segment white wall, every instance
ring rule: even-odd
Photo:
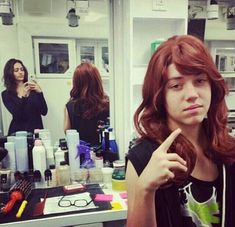
[[[2,78],[3,72],[3,68],[7,60],[11,58],[18,58],[19,56],[18,46],[17,35],[17,27],[16,25],[10,26],[6,26],[0,25],[0,77]],[[11,116],[8,112],[3,104],[1,99],[2,119],[3,134],[6,134],[8,130],[9,123],[11,120]],[[0,90],[1,92],[4,88],[2,79],[0,81]]]

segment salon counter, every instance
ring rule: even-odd
[[[74,214],[66,215],[62,215],[54,217],[47,218],[43,218],[31,220],[15,222],[12,223],[0,224],[1,227],[25,227],[40,226],[51,227],[68,226],[81,225],[95,223],[103,223],[106,227],[110,226],[115,227],[113,226],[119,227],[124,226],[126,217],[127,217],[127,211],[126,209],[124,210],[114,210],[116,211],[110,210],[102,211],[90,212]]]
[[[112,204],[115,203],[119,205],[114,209],[93,210],[80,213],[62,213],[58,215],[40,216],[40,218],[34,219],[22,220],[11,222],[4,223],[0,224],[1,227],[29,227],[36,226],[55,227],[85,225],[85,227],[90,224],[95,223],[91,226],[102,226],[102,224],[94,224],[97,223],[103,223],[103,226],[108,227],[120,227],[125,226],[125,221],[127,217],[127,209],[126,200],[121,197],[119,192],[114,191],[110,189],[103,189],[104,194],[112,194],[113,196]]]

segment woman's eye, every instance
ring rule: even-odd
[[[207,80],[207,79],[198,79],[195,81],[199,84],[203,84],[208,81]]]
[[[172,89],[177,90],[181,89],[182,86],[179,84],[174,84],[169,86],[171,90]]]

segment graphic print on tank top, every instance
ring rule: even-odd
[[[201,181],[192,177],[191,177],[189,182],[185,185],[179,189],[179,194],[181,210],[182,215],[184,218],[184,226],[191,227],[220,227],[220,205],[217,200],[217,190],[215,186],[215,182],[209,182]]]

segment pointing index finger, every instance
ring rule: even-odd
[[[174,130],[166,139],[159,147],[160,151],[167,153],[168,150],[171,145],[177,137],[181,132],[182,131],[179,127],[178,129]]]

